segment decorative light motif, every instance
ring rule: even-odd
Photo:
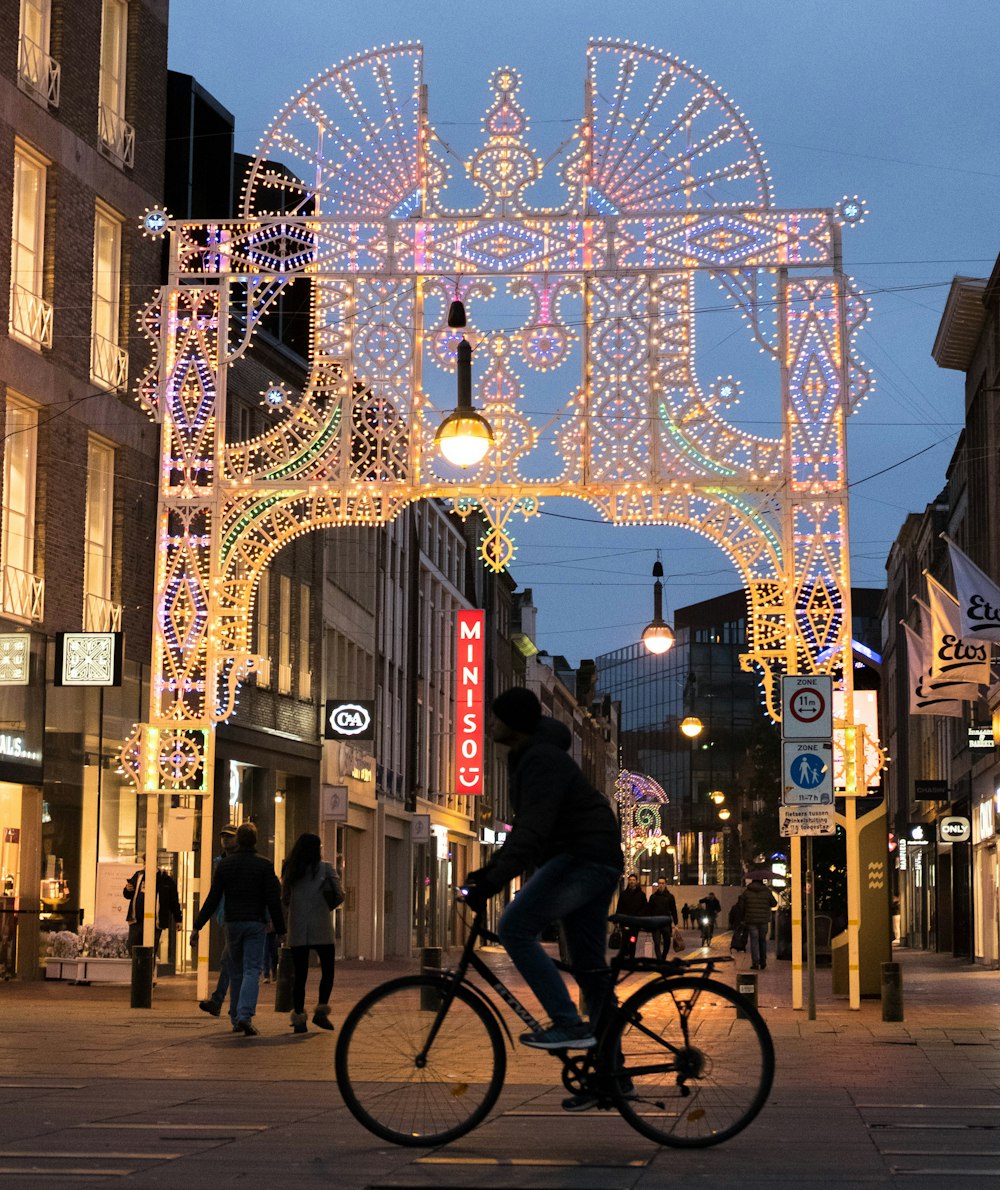
[[[452,160],[428,121],[419,45],[390,45],[342,62],[292,96],[266,134],[246,176],[241,218],[193,225],[147,210],[143,234],[169,234],[169,282],[138,320],[154,351],[137,398],[162,425],[151,725],[206,732],[233,713],[240,683],[258,665],[248,638],[258,578],[278,550],[303,532],[343,524],[384,524],[418,498],[444,499],[463,518],[477,508],[487,522],[480,555],[496,571],[513,558],[512,517],[537,515],[547,497],[577,496],[614,524],[682,525],[716,544],[732,560],[748,594],[748,646],[742,664],[759,671],[770,715],[778,719],[777,675],[835,668],[850,624],[847,558],[845,420],[870,392],[872,378],[852,346],[869,313],[866,300],[838,264],[838,225],[861,222],[865,205],[854,197],[825,210],[775,208],[766,162],[749,123],[723,91],[688,63],[644,46],[597,39],[587,49],[586,109],[568,141],[547,162],[533,146],[516,71],[503,66],[492,74],[480,142],[464,164],[463,182],[476,196],[464,208],[452,202]],[[287,393],[267,431],[247,441],[221,443],[226,371],[246,352],[265,312],[295,277],[310,285],[312,368],[303,393]],[[725,411],[742,396],[738,377],[701,381],[694,357],[695,276],[715,279],[760,349],[780,367],[782,434],[751,435],[728,420]],[[451,372],[461,334],[484,360],[471,397],[492,430],[494,446],[456,475],[440,462],[433,444],[443,414],[427,394],[435,368]],[[562,406],[540,426],[526,412],[525,370],[564,378]],[[551,208],[534,204],[535,182],[554,170],[564,198]],[[485,330],[500,299],[518,312],[518,324]],[[448,311],[456,300],[476,325],[449,326]],[[130,771],[152,773],[134,746]]]

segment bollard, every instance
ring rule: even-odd
[[[881,988],[882,1020],[888,1022],[904,1021],[902,975],[900,964],[895,962],[883,962],[881,966]]]
[[[422,947],[421,958],[421,973],[436,973],[441,970],[443,949],[437,946]],[[436,1012],[440,1004],[440,999],[431,989],[422,989],[420,1008],[424,1011]]]
[[[283,946],[279,948],[279,953],[275,986],[275,995],[274,1010],[281,1013],[293,1011],[293,998],[294,968],[290,947]]]
[[[744,972],[737,975],[737,991],[752,1007],[756,1008],[758,1003],[758,977],[756,972]],[[737,1007],[737,1017],[746,1017],[747,1013]]]
[[[153,947],[136,946],[132,948],[131,961],[131,1000],[130,1007],[135,1008],[151,1008],[153,976],[155,967]]]

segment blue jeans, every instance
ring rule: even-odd
[[[235,1005],[235,1020],[251,1021],[255,1015],[265,947],[266,927],[263,922],[228,922],[226,926],[231,986],[231,1005]]]
[[[767,943],[768,923],[754,924],[748,926],[751,963],[761,968],[766,967],[767,955]]]
[[[228,942],[227,937],[220,956],[219,969],[219,975],[216,988],[210,998],[219,1004],[220,1008],[224,1003],[231,982]],[[230,1015],[235,1023],[235,1002],[230,1000]]]
[[[528,880],[502,914],[498,929],[500,939],[515,965],[555,1025],[574,1025],[580,1019],[559,969],[540,944],[538,935],[551,923],[561,920],[573,974],[582,989],[592,1023],[596,1021],[610,985],[608,976],[599,972],[606,967],[605,952],[606,920],[610,901],[620,879],[620,871],[609,866],[579,860],[568,855],[558,855],[544,864]]]

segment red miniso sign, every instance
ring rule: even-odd
[[[485,613],[481,610],[461,610],[457,612],[456,671],[456,793],[478,795],[483,793],[484,713],[484,633]]]

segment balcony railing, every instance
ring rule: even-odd
[[[116,632],[121,631],[122,612],[123,606],[95,594],[86,593],[84,603],[83,632]]]
[[[18,80],[20,88],[44,106],[58,107],[60,97],[61,65],[26,36],[21,35],[19,42]]]
[[[44,579],[9,565],[3,565],[2,570],[2,612],[7,616],[25,621],[38,622],[42,621],[44,614]]]
[[[52,348],[52,327],[53,309],[51,305],[38,295],[14,283],[11,288],[9,328],[12,335],[34,346]]]
[[[125,167],[132,168],[134,161],[135,129],[119,115],[104,104],[99,104],[99,136],[102,150]]]
[[[128,353],[113,342],[95,333],[92,337],[91,366],[91,375],[94,383],[112,389],[126,388],[128,380]]]

